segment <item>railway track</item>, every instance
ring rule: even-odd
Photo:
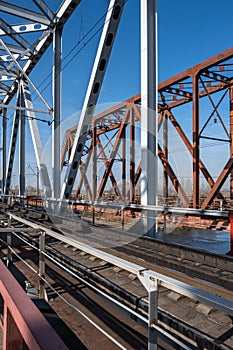
[[[105,252],[124,259],[136,264],[140,263],[144,268],[161,273],[187,283],[196,288],[200,287],[207,292],[214,290],[215,294],[227,299],[233,304],[232,282],[233,270],[233,259],[229,257],[222,257],[212,254],[206,254],[174,245],[143,238],[138,238],[134,241],[130,241],[124,246],[117,246],[114,250],[107,247],[99,249]],[[124,306],[135,320],[147,317],[148,307],[147,292],[137,277],[133,274],[67,243],[62,242],[50,237],[46,241],[46,253],[50,258],[46,258],[46,264],[54,265],[54,261],[58,262],[64,267],[81,278],[92,286]],[[210,307],[192,300],[180,294],[163,287],[159,287],[159,312],[158,323],[161,329],[171,334],[191,348],[204,346],[209,349],[233,349],[232,324],[231,317]],[[24,239],[24,246],[27,242],[38,248],[38,233],[30,234],[25,229],[29,227],[24,223],[12,220],[12,226],[22,229],[17,235]],[[52,228],[51,223],[47,223],[43,213],[22,212],[19,208],[18,213],[32,220],[39,219],[39,223]],[[86,233],[82,240],[88,242],[94,237],[94,245],[101,245],[103,238],[97,229],[95,236],[90,232]],[[6,217],[2,212],[2,226],[6,225]],[[114,230],[110,235],[114,235]]]

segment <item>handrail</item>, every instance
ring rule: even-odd
[[[28,296],[9,271],[2,261],[0,261],[0,291],[1,297],[4,307],[4,312],[2,325],[3,331],[3,343],[4,341],[3,349],[14,348],[8,346],[13,340],[15,349],[22,349],[23,339],[29,349],[38,350],[49,350],[54,349],[69,350],[55,331]]]

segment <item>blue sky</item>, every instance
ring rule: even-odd
[[[233,42],[232,27],[233,0],[198,0],[194,1],[176,0],[158,0],[158,59],[159,82],[164,80],[232,46]],[[118,103],[140,92],[140,0],[127,0],[125,7],[99,99],[99,103]],[[97,47],[100,31],[79,53],[73,52],[74,58],[63,71],[63,82],[62,115],[64,120],[80,110],[82,105]],[[63,57],[65,57],[86,32],[103,16],[108,7],[108,0],[84,0],[65,26],[63,34]],[[30,76],[37,87],[52,70],[52,47],[50,47]],[[41,122],[40,126],[42,142],[45,144],[51,132],[51,128]],[[44,90],[45,84],[41,84],[40,89],[48,102],[52,104],[51,84]],[[48,0],[47,3],[56,8],[60,0]],[[191,130],[191,118],[185,125],[185,130]],[[37,98],[34,102],[35,106],[41,106]],[[34,160],[28,159],[27,163],[35,164]],[[63,65],[65,66],[68,60],[64,60]],[[30,137],[28,133],[28,143],[30,143]],[[21,3],[25,5],[25,1]]]

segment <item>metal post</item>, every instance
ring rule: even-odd
[[[23,208],[24,204],[25,190],[25,164],[26,144],[26,125],[24,112],[20,110],[19,113],[20,134],[19,143],[20,141],[19,150],[19,181],[20,185],[19,190],[20,200],[20,204]],[[23,98],[21,86],[20,87],[20,106],[22,106],[23,102],[22,100]]]
[[[148,293],[149,298],[148,303],[148,350],[157,350],[157,345],[158,339],[156,327],[158,316],[158,279],[152,279],[150,275],[146,272],[142,273],[139,272],[138,277],[139,279],[146,289]]]
[[[199,169],[200,169],[199,165],[200,157],[200,149],[199,128],[199,122],[200,124],[199,117],[199,77],[195,75],[193,78],[193,208],[199,208],[200,202],[200,173]]]
[[[92,139],[92,199],[93,203],[96,199],[97,187],[97,131],[95,123],[93,126]]]
[[[230,142],[230,158],[233,158],[233,88],[231,87],[229,88],[230,98]],[[232,201],[233,197],[233,171],[231,171],[230,176],[230,198]]]
[[[36,183],[37,191],[37,195],[39,195],[39,169],[37,165],[36,170]]]
[[[157,89],[158,91],[157,82],[157,0],[141,0],[141,151],[142,165],[141,188],[141,205],[157,205],[157,153]],[[156,212],[148,212],[145,216],[143,224],[144,228],[149,236],[154,237],[157,230],[156,223]]]
[[[45,248],[45,232],[41,232],[39,239],[39,297],[41,298],[45,298],[45,293],[44,282],[42,278],[45,278],[45,258],[44,254]]]
[[[53,106],[54,110],[53,119],[52,144],[52,158],[53,180],[53,189],[52,194],[53,198],[58,199],[60,198],[61,183],[60,176],[61,171],[60,160],[60,134],[61,112],[61,64],[62,48],[61,50],[62,44],[62,29],[56,28],[53,35]]]
[[[135,200],[135,133],[134,116],[134,112],[133,108],[131,108],[130,113],[130,203],[133,204]]]
[[[12,247],[12,234],[11,232],[7,232],[7,268],[12,261],[12,256],[11,251],[9,247]],[[9,216],[8,221],[8,227],[11,227],[11,216]]]
[[[122,207],[121,210],[121,223],[122,231],[124,231],[124,223],[125,225],[124,218],[124,207]]]
[[[163,128],[163,152],[166,160],[168,161],[168,118],[166,114],[164,115]],[[163,180],[163,196],[165,200],[166,205],[167,204],[168,196],[168,175],[167,171],[166,166],[167,163],[164,163]]]
[[[94,226],[95,222],[95,208],[93,203],[92,210],[92,223]]]
[[[6,181],[6,157],[7,139],[7,109],[3,109],[2,122],[2,192],[4,192],[5,185]]]
[[[126,129],[124,129],[122,135],[122,168],[122,197],[125,202],[126,200]]]
[[[166,237],[167,225],[166,218],[167,212],[168,211],[164,210],[164,238],[163,236],[164,240],[165,241],[166,241]]]

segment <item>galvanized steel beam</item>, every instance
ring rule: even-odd
[[[158,89],[157,80],[157,0],[141,0],[141,166],[143,175],[141,179],[141,205],[156,205],[157,203],[158,174],[157,153],[157,145],[158,141],[157,137],[157,93]],[[147,215],[144,221],[144,226],[148,235],[154,237],[157,229],[156,226],[156,219],[150,219],[150,217],[155,217],[153,213]]]
[[[85,98],[73,146],[70,159],[64,181],[62,186],[61,197],[69,198],[71,195],[75,181],[76,176],[82,155],[84,146],[90,126],[98,98],[108,62],[112,49],[121,16],[125,1],[123,0],[111,0],[110,3],[98,48],[90,79]]]

